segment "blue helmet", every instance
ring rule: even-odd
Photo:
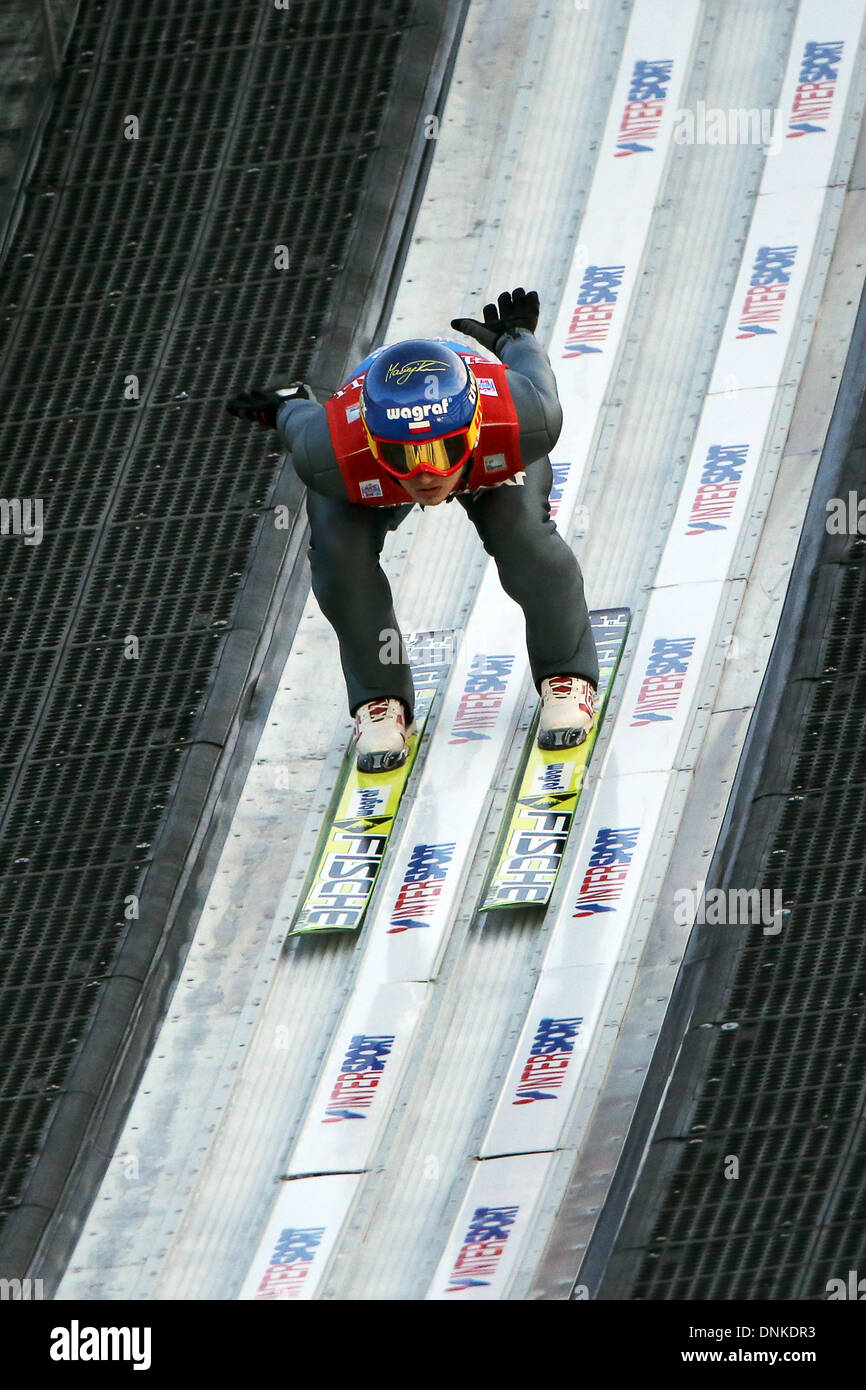
[[[477,443],[481,421],[481,399],[476,378],[462,357],[443,342],[421,339],[402,342],[383,349],[374,357],[364,379],[359,405],[370,448],[379,463],[395,477],[405,478],[424,470],[446,476],[463,466]]]

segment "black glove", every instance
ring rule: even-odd
[[[498,296],[498,307],[491,303],[483,306],[484,323],[469,319],[455,319],[451,321],[451,326],[466,335],[474,338],[487,348],[492,350],[499,338],[505,335],[516,337],[518,329],[526,329],[534,334],[539,315],[539,299],[536,291],[527,292],[519,286],[512,293],[504,292]]]
[[[303,383],[294,383],[287,387],[278,389],[255,389],[232,396],[226,403],[227,412],[240,419],[261,424],[264,428],[275,429],[277,411],[286,400],[295,398],[314,399],[312,391]]]

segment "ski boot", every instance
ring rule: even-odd
[[[549,750],[573,748],[584,742],[593,726],[597,693],[592,683],[581,677],[566,675],[547,678],[541,682],[541,697],[542,703],[537,742],[540,749]]]
[[[417,731],[414,720],[406,727],[406,708],[401,700],[396,698],[382,698],[367,702],[359,707],[355,715],[356,764],[359,771],[370,773],[390,771],[403,765],[408,753],[408,738]]]

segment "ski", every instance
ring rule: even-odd
[[[551,895],[581,793],[585,770],[591,755],[626,638],[631,610],[619,608],[589,613],[599,658],[598,712],[593,729],[583,743],[573,749],[541,750],[536,743],[538,716],[533,721],[516,783],[517,788],[492,856],[493,868],[479,910],[547,905]]]
[[[416,692],[415,713],[416,733],[409,738],[407,759],[401,767],[386,772],[364,773],[356,768],[353,744],[348,748],[301,898],[301,905],[288,935],[328,931],[355,931],[361,926],[386,851],[405,786],[408,781],[436,694],[441,689],[451,661],[455,633],[440,630],[413,634],[405,639]]]

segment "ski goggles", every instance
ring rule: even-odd
[[[462,468],[475,447],[480,433],[481,411],[479,399],[472,420],[468,426],[444,436],[422,442],[404,443],[373,436],[367,429],[369,446],[378,463],[392,476],[398,479],[412,478],[422,472],[429,472],[441,477],[451,476]]]

